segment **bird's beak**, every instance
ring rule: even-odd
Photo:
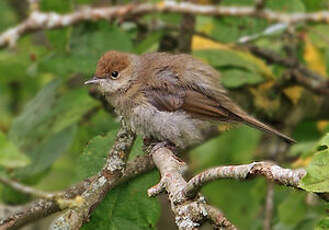
[[[85,85],[92,84],[96,84],[100,82],[101,80],[102,79],[98,79],[95,75],[91,78],[93,79],[88,80],[85,82],[84,83]]]

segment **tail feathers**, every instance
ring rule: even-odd
[[[244,123],[252,127],[254,127],[261,130],[266,132],[270,134],[273,134],[278,136],[288,143],[291,144],[296,143],[296,141],[288,136],[267,125],[250,116],[246,115],[248,116],[240,116]]]

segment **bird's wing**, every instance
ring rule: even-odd
[[[161,76],[154,81],[152,81],[152,85],[148,85],[144,90],[144,94],[149,102],[159,110],[162,111],[167,111],[171,112],[180,110],[184,111],[189,114],[193,117],[210,120],[230,120],[230,113],[227,109],[223,108],[219,102],[212,98],[204,94],[199,90],[195,87],[185,84],[179,84],[179,79],[175,73],[167,69],[167,70],[161,72]]]
[[[289,143],[294,143],[294,140],[269,126],[261,122],[249,115],[229,99],[224,89],[214,84],[204,84],[209,79],[202,79],[203,76],[199,73],[200,84],[196,84],[197,77],[194,78],[194,81],[186,81],[186,78],[182,78],[168,68],[158,71],[162,74],[158,76],[151,76],[156,78],[144,88],[144,94],[149,102],[159,110],[171,112],[180,110],[184,111],[194,117],[207,120],[230,121],[238,121],[272,134],[278,135]]]

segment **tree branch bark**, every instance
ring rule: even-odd
[[[165,190],[168,192],[172,210],[175,216],[175,220],[176,224],[180,230],[190,230],[199,229],[202,223],[209,220],[218,227],[231,230],[235,230],[236,228],[219,210],[206,204],[204,197],[202,195],[192,198],[187,197],[182,191],[186,187],[187,183],[182,176],[182,175],[187,168],[186,164],[178,159],[169,149],[161,145],[161,143],[153,148],[150,153],[155,164],[161,175],[161,179],[159,183],[148,190],[149,196],[155,196]]]
[[[81,204],[78,203],[76,207],[70,208],[62,215],[55,220],[51,225],[50,229],[65,229],[69,230],[70,229],[75,230],[80,228],[89,218],[90,213],[92,212],[103,199],[110,189],[117,185],[118,182],[123,175],[125,168],[126,164],[126,160],[134,143],[136,135],[131,132],[125,124],[123,124],[117,134],[116,140],[109,153],[105,165],[90,185],[81,195]]]
[[[158,4],[154,4],[148,3],[98,8],[88,8],[65,14],[59,14],[54,12],[44,13],[39,11],[34,7],[32,12],[28,18],[20,24],[5,31],[0,36],[0,47],[14,46],[17,40],[24,35],[30,32],[39,30],[60,28],[70,26],[83,21],[87,21],[110,20],[116,18],[124,18],[153,13],[173,12],[174,13],[184,13],[194,15],[230,16],[234,16],[238,17],[243,16],[249,16],[261,18],[270,21],[278,21],[290,24],[305,22],[316,22],[329,23],[329,11],[323,11],[311,13],[281,13],[266,9],[261,10],[256,7],[214,6],[216,5],[202,5],[184,2],[165,1]],[[39,6],[34,3],[30,6]],[[30,2],[35,2],[31,0]]]
[[[195,196],[202,186],[212,181],[219,179],[238,179],[243,180],[251,178],[257,176],[263,176],[267,179],[276,183],[291,187],[298,188],[298,184],[301,178],[306,175],[306,171],[303,169],[295,169],[297,170],[283,168],[270,162],[255,162],[250,164],[230,166],[222,166],[209,169],[204,171],[190,179],[185,188],[183,192],[186,196],[191,197]]]

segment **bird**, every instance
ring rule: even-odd
[[[104,95],[106,99],[114,108],[116,113],[121,116],[132,131],[146,139],[168,143],[178,148],[182,148],[199,143],[203,140],[206,131],[222,123],[242,123],[278,136],[288,143],[295,143],[295,140],[258,120],[250,115],[230,99],[229,95],[220,82],[220,73],[208,64],[188,54],[173,54],[162,52],[149,53],[138,55],[130,53],[111,50],[104,53],[98,61],[95,73],[91,79],[84,83],[88,85],[95,85]]]

